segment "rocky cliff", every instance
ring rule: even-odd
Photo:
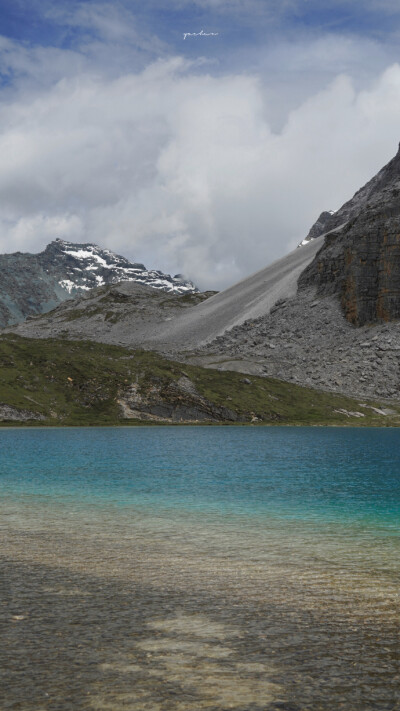
[[[251,374],[258,373],[322,389],[350,393],[361,398],[377,397],[394,402],[399,400],[400,364],[400,151],[387,165],[336,213],[322,213],[298,252],[316,247],[315,253],[300,275],[296,296],[284,295],[268,312],[239,324],[198,350],[196,362],[221,369],[234,369]]]
[[[355,326],[400,318],[400,151],[376,176],[336,213],[325,220],[323,230],[334,228],[326,235],[324,245],[299,279],[299,289],[316,286],[318,296],[334,294],[339,296],[346,319]]]

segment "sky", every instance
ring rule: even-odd
[[[0,252],[39,251],[56,237],[74,242],[92,242],[167,273],[182,273],[203,289],[223,289],[296,248],[322,210],[336,210],[396,153],[400,139],[400,2],[389,0],[203,0],[117,0],[111,3],[92,0],[0,0]]]

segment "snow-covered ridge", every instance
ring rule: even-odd
[[[49,244],[44,253],[51,261],[48,266],[47,272],[53,271],[55,266],[61,277],[58,281],[59,286],[71,295],[93,288],[122,281],[133,281],[157,289],[178,294],[191,293],[198,293],[198,288],[190,281],[185,279],[180,275],[172,276],[157,270],[148,270],[142,263],[132,263],[127,259],[110,251],[93,244],[75,244],[57,238],[55,241]]]

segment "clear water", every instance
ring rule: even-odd
[[[400,709],[400,631],[398,596],[400,572],[400,430],[392,429],[150,427],[133,429],[9,429],[0,431],[0,506],[2,546],[2,620],[5,632],[0,653],[0,691],[11,709],[177,709],[181,711],[234,708],[239,711],[319,709]]]

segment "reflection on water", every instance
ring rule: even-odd
[[[150,499],[147,507],[127,495],[123,501],[109,484],[110,497],[92,487],[93,497],[76,496],[76,477],[70,491],[54,479],[55,494],[46,493],[42,479],[36,489],[32,465],[24,493],[22,476],[14,490],[8,477],[1,501],[0,666],[0,707],[36,711],[52,710],[169,711],[278,711],[337,711],[393,711],[400,708],[399,531],[394,514],[398,501],[387,484],[376,515],[365,491],[360,496],[362,514],[348,506],[339,516],[328,503],[333,491],[326,489],[318,507],[311,505],[311,516],[299,494],[296,502],[288,479],[280,485],[293,504],[287,509],[283,493],[280,506],[245,505],[245,486],[239,486],[243,503],[228,505],[226,496],[197,508],[190,504],[171,505],[171,496]],[[347,484],[352,505],[357,499],[357,475]],[[228,474],[213,491],[227,491]],[[252,486],[262,490],[259,472]],[[243,449],[243,430],[235,428]],[[304,499],[312,501],[308,487]],[[93,474],[87,466],[86,480]],[[110,469],[119,469],[114,459]],[[235,452],[233,439],[229,450]]]

